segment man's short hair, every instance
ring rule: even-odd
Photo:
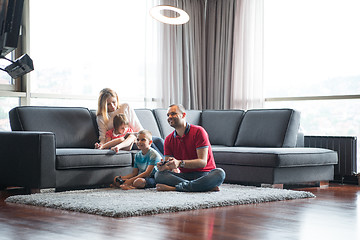
[[[181,113],[185,113],[186,111],[183,105],[181,104],[172,104],[168,107],[171,107],[176,106],[179,110]]]
[[[143,129],[144,130],[140,130],[138,133],[138,136],[140,134],[144,134],[145,135],[145,139],[146,138],[150,141],[152,141],[152,134],[149,130]]]

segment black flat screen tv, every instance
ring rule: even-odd
[[[24,0],[0,0],[0,57],[4,57],[13,50],[17,48],[20,30],[21,21],[22,17]]]

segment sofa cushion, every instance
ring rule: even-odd
[[[56,149],[56,160],[55,167],[57,170],[74,169],[99,168],[119,167],[132,166],[132,152],[126,151],[119,151],[117,154],[116,152],[109,150],[89,149],[69,148],[64,149]]]
[[[161,134],[157,124],[157,122],[153,113],[152,110],[148,109],[135,109],[135,112],[141,123],[144,129],[145,129],[149,130],[152,134],[152,135],[157,137],[161,137]]]
[[[31,131],[54,132],[56,139],[56,148],[94,148],[94,144],[98,139],[98,134],[91,114],[89,109],[80,107],[61,107],[31,106],[24,106],[22,107],[16,107],[9,112],[10,123],[13,131]]]
[[[174,128],[173,128],[168,124],[167,119],[167,109],[154,109],[154,114],[161,132],[163,138],[166,138],[170,133],[174,131]],[[186,110],[186,120],[191,124],[197,125],[201,125],[201,111],[199,110]]]
[[[208,133],[211,144],[229,146],[233,146],[239,129],[240,124],[244,114],[244,111],[240,110],[203,110],[201,117],[201,121],[202,125],[207,132]]]
[[[250,147],[295,147],[300,123],[300,112],[290,109],[257,109],[253,110],[248,110],[245,114],[241,123],[235,146]]]
[[[332,165],[338,163],[337,153],[333,150],[318,148],[268,148],[246,147],[232,147],[212,146],[214,157],[216,164],[226,165],[249,166],[253,166],[273,168],[313,166]]]

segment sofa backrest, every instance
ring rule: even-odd
[[[9,113],[10,124],[13,131],[31,131],[54,132],[56,139],[56,148],[94,148],[94,144],[98,139],[98,132],[97,132],[93,114],[87,108],[77,107],[55,107],[33,106],[14,107]]]
[[[173,128],[168,124],[167,119],[167,109],[154,109],[153,111],[159,127],[161,134],[164,139],[172,132],[174,131],[174,128]],[[191,124],[197,125],[201,125],[201,115],[202,111],[200,110],[186,110],[186,120]]]
[[[292,109],[256,109],[252,110],[248,110],[245,114],[240,127],[235,144],[235,146],[250,147],[295,147],[296,145],[300,122],[300,112]]]
[[[201,117],[201,121],[202,125],[207,132],[209,136],[210,142],[213,145],[218,145],[233,146],[235,142],[239,129],[240,124],[244,115],[244,110],[203,110]]]
[[[238,110],[187,110],[187,120],[190,124],[201,125],[208,132],[211,144],[216,145],[251,147],[295,147],[299,141],[300,112],[292,109],[255,109],[246,111]],[[30,131],[53,132],[56,137],[56,148],[93,148],[98,139],[98,128],[97,128],[95,111],[80,107],[54,107],[24,106],[22,107],[16,107],[9,112],[10,124],[13,131]],[[134,109],[137,115],[144,128],[150,130],[154,136],[165,138],[165,137],[175,130],[167,123],[167,109]]]
[[[141,125],[142,123],[143,128],[149,130],[152,134],[154,136],[158,137],[162,137],[156,120],[152,110],[148,109],[135,109],[135,112],[140,121]]]

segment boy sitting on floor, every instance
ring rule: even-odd
[[[152,144],[152,135],[150,131],[146,130],[141,130],[138,134],[136,143],[138,148],[141,150],[135,156],[133,171],[132,173],[125,176],[118,176],[114,178],[114,185],[121,188],[125,190],[137,188],[154,188],[156,185],[154,175],[157,171],[157,163],[161,161],[161,157],[159,153],[154,149],[149,146]]]

